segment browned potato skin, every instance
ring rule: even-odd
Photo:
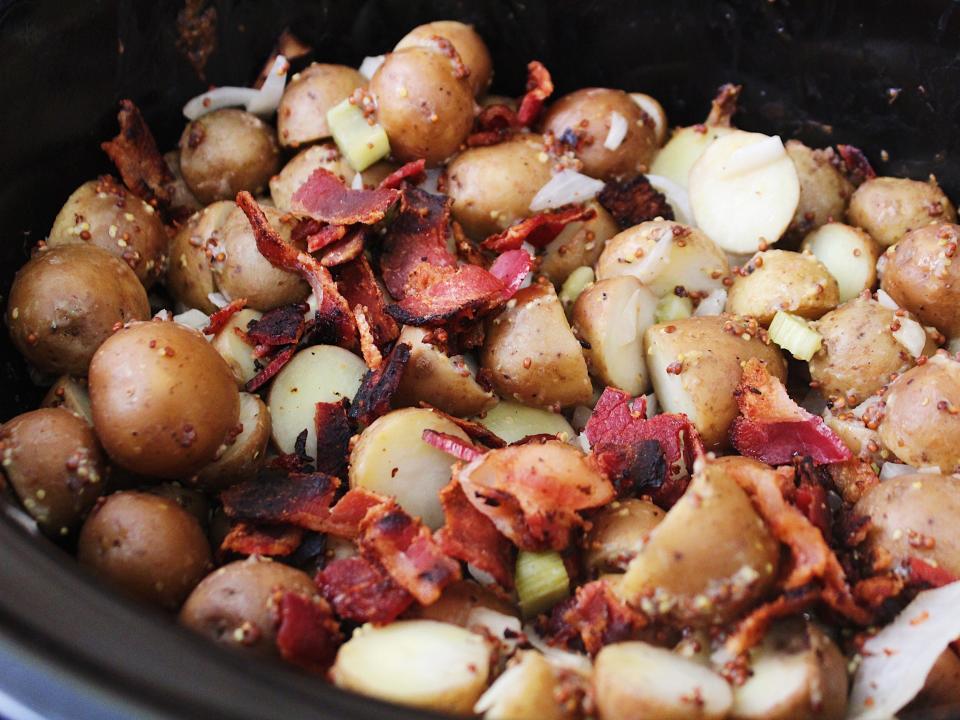
[[[230,298],[247,298],[247,307],[263,312],[285,305],[304,301],[310,291],[309,286],[298,275],[276,268],[259,252],[253,231],[242,210],[234,208],[227,217],[219,233],[225,256],[222,264],[214,264],[214,275],[219,289]],[[263,210],[268,220],[284,241],[289,243],[294,220],[275,209],[264,206]]]
[[[378,103],[377,118],[389,137],[392,156],[402,163],[424,158],[429,166],[437,166],[456,152],[471,130],[474,113],[474,100],[472,91],[466,79],[456,77],[452,60],[439,52],[422,47],[409,47],[389,54],[370,81],[369,90]]]
[[[150,488],[145,492],[171,500],[189,513],[199,524],[205,530],[209,524],[210,512],[210,505],[205,495],[200,491],[186,487],[177,482],[165,482]]]
[[[813,230],[830,221],[842,221],[849,200],[854,190],[853,186],[834,165],[832,161],[834,154],[832,149],[825,150],[813,149],[797,140],[789,140],[785,145],[786,152],[794,163],[800,182],[800,199],[795,215],[785,234],[785,240],[797,242]]]
[[[104,448],[115,463],[130,471],[152,477],[176,479],[188,476],[210,462],[230,431],[236,429],[239,412],[239,394],[231,371],[222,358],[199,333],[172,322],[151,321],[133,324],[119,331],[103,344],[91,362],[89,385],[95,428]]]
[[[227,646],[247,649],[261,655],[277,656],[276,635],[279,622],[279,608],[275,599],[277,595],[289,591],[312,597],[317,595],[316,586],[306,573],[286,565],[254,556],[248,559],[233,562],[211,573],[195,588],[182,607],[179,618],[181,624],[198,633]]]
[[[101,248],[125,262],[148,290],[165,270],[167,262],[168,240],[167,232],[155,210],[109,177],[83,183],[69,198],[55,219],[46,243],[48,247],[87,243]]]
[[[474,95],[478,97],[484,93],[491,83],[493,74],[493,64],[488,48],[480,36],[471,25],[451,20],[442,20],[423,24],[413,29],[396,44],[395,51],[410,47],[437,48],[434,37],[438,36],[449,40],[469,72],[467,79]]]
[[[620,501],[616,501],[601,509],[590,518],[591,527],[584,539],[584,562],[591,575],[598,576],[604,573],[623,572],[646,543],[652,530],[656,527],[665,515],[664,511],[648,500],[640,498],[630,498]]]
[[[279,169],[279,150],[273,129],[254,115],[237,109],[228,108],[213,111],[198,118],[187,125],[180,139],[180,167],[184,178],[191,191],[200,202],[207,204],[220,200],[232,200],[242,189],[256,194],[265,188],[268,181]]]
[[[603,251],[607,241],[619,233],[619,228],[607,211],[594,200],[586,204],[598,213],[593,219],[582,222],[569,223],[561,232],[545,249],[541,259],[540,272],[556,285],[560,286],[577,267],[595,265]]]
[[[301,72],[293,76],[285,89],[278,108],[277,121],[277,132],[281,146],[293,148],[331,135],[325,116],[329,110],[353,94],[354,90],[366,86],[366,78],[353,68],[340,65],[313,63]]]
[[[176,610],[210,568],[210,549],[206,538],[195,517],[173,500],[148,493],[127,491],[116,493],[104,499],[93,511],[82,528],[78,543],[78,560],[98,577],[129,595],[169,610]]]
[[[882,271],[881,286],[901,307],[913,313],[924,325],[932,325],[951,338],[960,334],[960,314],[956,311],[960,302],[960,263],[955,259],[951,260],[947,253],[960,242],[960,226],[946,222],[921,227],[906,234],[886,255],[887,261]]]
[[[839,289],[835,279],[818,259],[812,255],[780,250],[767,250],[756,254],[741,271],[748,274],[735,274],[728,292],[726,311],[739,315],[756,317],[762,325],[769,325],[778,310],[784,310],[808,319],[816,319],[836,307],[839,302]]]
[[[86,375],[91,359],[99,346],[111,335],[116,325],[150,318],[150,307],[146,292],[131,269],[121,260],[93,245],[78,244],[42,250],[17,272],[7,304],[6,321],[13,342],[27,360],[43,372]]]
[[[217,253],[223,224],[236,208],[235,203],[230,201],[218,201],[191,216],[173,236],[170,246],[170,260],[165,283],[172,296],[183,305],[211,314],[218,309],[211,301],[208,295],[218,291],[211,264],[211,255]]]
[[[511,300],[516,303],[488,322],[486,336],[480,357],[481,366],[489,370],[491,383],[498,394],[526,404],[544,407],[586,404],[592,397],[592,388],[582,350],[569,327],[561,304],[552,286],[547,284],[521,289]]]
[[[851,198],[847,213],[848,222],[865,230],[883,246],[889,246],[899,241],[908,232],[934,222],[954,223],[957,219],[955,207],[935,182],[923,182],[904,178],[878,177],[866,181],[858,187]]]
[[[583,164],[583,173],[604,180],[633,176],[647,171],[659,146],[654,123],[624,91],[604,88],[585,88],[561,97],[548,110],[542,122],[542,131],[560,138],[568,128],[579,134],[585,140],[575,153]],[[615,110],[627,120],[627,134],[616,150],[609,150],[603,145],[610,129],[610,117]]]
[[[461,580],[448,586],[436,602],[428,606],[414,605],[408,613],[407,617],[445,622],[467,628],[470,614],[475,608],[485,608],[506,615],[518,617],[518,609],[511,604],[473,580]]]
[[[0,453],[4,473],[17,496],[43,532],[52,536],[69,534],[77,527],[103,491],[105,476],[105,463],[103,454],[92,428],[83,420],[63,408],[44,408],[21,414],[0,426]]]
[[[195,478],[191,478],[188,482],[209,492],[220,491],[236,483],[253,478],[264,464],[267,456],[266,450],[271,436],[271,426],[269,409],[259,396],[244,394],[241,398],[241,410],[240,419],[244,426],[244,430],[232,444],[226,446],[222,454],[213,462],[201,469]],[[243,410],[245,402],[256,406],[256,422],[252,428],[247,428],[248,416]]]
[[[919,473],[890,478],[868,490],[855,507],[857,514],[871,517],[871,524],[865,545],[880,559],[888,558],[893,567],[913,556],[929,561],[953,576],[960,574],[960,543],[956,531],[956,519],[960,514],[960,487],[953,477]]]
[[[92,426],[92,416],[89,399],[89,395],[85,378],[80,378],[64,375],[57,379],[48,391],[41,403],[41,407],[50,408],[63,408],[85,421],[88,425]]]
[[[937,660],[927,677],[924,686],[918,694],[904,710],[908,712],[913,712],[938,708],[955,707],[960,701],[960,657],[948,646]]]

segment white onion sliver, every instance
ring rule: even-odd
[[[651,251],[644,256],[635,266],[633,274],[642,284],[647,284],[653,281],[669,261],[670,250],[674,236],[671,228],[666,227],[661,230],[660,235]]]
[[[439,185],[440,178],[443,172],[443,168],[427,168],[424,173],[426,178],[420,183],[419,187],[420,189],[433,194],[440,194]]]
[[[364,76],[367,80],[371,79],[375,73],[383,63],[385,59],[385,55],[381,55],[377,56],[368,56],[364,58],[358,69],[359,73]]]
[[[504,614],[482,606],[477,606],[468,613],[465,625],[467,629],[483,628],[499,640],[503,651],[507,654],[512,654],[516,649],[522,629],[521,621],[513,616]]]
[[[700,302],[693,314],[698,317],[719,315],[724,311],[727,300],[727,290],[720,288],[712,291],[704,298]]]
[[[468,563],[467,565],[467,569],[472,578],[482,585],[487,586],[497,585],[496,581],[492,575]]]
[[[786,152],[780,137],[776,136],[769,136],[734,151],[727,161],[724,168],[725,174],[730,175],[745,174],[774,163],[782,158]]]
[[[646,416],[648,419],[653,417],[660,412],[659,402],[655,393],[651,393],[645,396],[646,402]]]
[[[917,468],[916,472],[920,474],[926,474],[937,475],[941,474],[941,470],[939,466],[930,465]]]
[[[593,665],[588,657],[581,654],[563,650],[550,645],[540,636],[532,625],[528,624],[522,628],[531,646],[540,651],[546,660],[555,668],[573,670],[587,676],[592,673]]]
[[[582,203],[594,198],[605,187],[603,182],[569,169],[565,169],[554,175],[536,194],[530,204],[529,209],[534,212],[540,212],[545,210],[559,208],[572,203]]]
[[[362,174],[358,172],[355,174],[351,183],[351,189],[356,190],[363,190],[364,186]]]
[[[582,450],[585,454],[589,454],[591,450],[591,445],[584,432],[581,432],[570,440],[571,444]]]
[[[878,289],[876,295],[876,299],[879,304],[884,307],[895,311],[900,309],[898,305],[888,293],[882,289]]]
[[[259,89],[256,96],[246,106],[247,111],[260,116],[269,116],[277,110],[284,91],[289,70],[289,63],[284,55],[278,55],[267,75],[263,84]]]
[[[922,592],[897,616],[894,621],[865,643],[862,651],[864,659],[856,671],[847,714],[848,720],[870,720],[894,717],[921,689],[932,667],[947,645],[960,635],[960,614],[956,609],[960,604],[960,582],[954,582],[939,588]]]
[[[183,107],[183,115],[190,121],[215,110],[230,107],[242,106],[250,112],[260,115],[269,115],[276,111],[283,93],[289,64],[284,56],[278,55],[263,85],[259,90],[254,88],[226,86],[215,88],[193,98]]]
[[[660,175],[646,175],[647,180],[654,189],[663,194],[673,210],[676,221],[696,228],[696,225],[688,195],[687,190],[668,178]]]
[[[914,474],[918,470],[913,466],[899,463],[889,462],[885,462],[881,468],[879,475],[879,480],[884,481],[903,475]]]
[[[185,312],[176,315],[172,318],[174,322],[197,330],[201,330],[209,325],[209,316],[197,309],[190,309]]]
[[[475,714],[482,715],[496,706],[502,697],[509,695],[522,680],[521,664],[516,664],[508,668],[495,680],[476,702],[473,709]]]
[[[902,317],[897,319],[901,327],[891,333],[897,342],[905,348],[914,358],[918,358],[922,354],[927,338],[926,334],[922,326],[916,321],[906,317]]]
[[[224,307],[229,304],[229,301],[224,293],[220,292],[212,292],[207,295],[209,301],[219,309]]]
[[[160,310],[154,314],[153,319],[163,321],[169,321],[173,319],[173,315],[171,313],[168,309],[165,308]],[[186,312],[186,310],[183,311]]]
[[[615,151],[619,148],[626,136],[628,128],[627,120],[622,114],[616,111],[612,111],[610,117],[610,128],[603,144],[604,148],[611,151]]]
[[[655,132],[658,139],[663,138],[666,132],[664,125],[665,118],[662,111],[651,97],[643,93],[630,93],[630,96],[634,103],[638,105],[645,114],[652,119],[655,125]]]

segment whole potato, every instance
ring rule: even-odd
[[[78,542],[78,561],[104,581],[129,595],[169,610],[176,610],[210,568],[210,547],[197,519],[174,500],[149,493],[126,491],[113,494],[97,505],[84,524]]]
[[[395,50],[401,50],[408,47],[423,47],[437,49],[436,37],[444,38],[450,42],[469,72],[467,80],[475,96],[479,97],[486,91],[491,82],[493,74],[492,60],[488,48],[480,36],[472,26],[461,22],[449,20],[440,20],[418,26],[405,35],[395,46]]]
[[[253,114],[236,109],[226,108],[207,113],[192,121],[187,125],[180,139],[180,166],[184,179],[192,192],[201,203],[208,204],[220,200],[232,200],[242,189],[256,194],[265,188],[269,179],[279,168],[279,150],[273,129]]]
[[[803,237],[811,231],[829,222],[838,221],[843,219],[847,204],[854,190],[853,186],[835,166],[833,160],[834,154],[833,150],[814,150],[797,140],[789,140],[785,145],[785,150],[795,165],[800,183],[799,204],[785,236],[795,241]]]
[[[336,145],[332,141],[308,147],[289,160],[280,172],[269,179],[269,187],[272,200],[277,209],[285,212],[290,210],[293,195],[317,168],[323,168],[337,176],[347,185],[351,184],[356,173],[343,157]]]
[[[0,426],[0,455],[3,472],[21,503],[42,530],[49,535],[67,535],[77,527],[103,491],[105,470],[104,457],[92,428],[85,421],[62,408],[44,408],[21,414]]]
[[[135,323],[117,332],[102,345],[91,362],[89,388],[95,428],[106,452],[118,466],[149,477],[176,479],[191,475],[212,460],[229,433],[236,430],[239,413],[239,394],[230,369],[200,333],[173,322],[152,321]]]
[[[179,615],[179,622],[186,627],[216,642],[231,647],[248,649],[260,655],[277,657],[276,635],[280,620],[278,598],[285,592],[294,592],[315,598],[318,592],[311,578],[301,570],[257,556],[229,563],[208,575],[199,583],[184,603]]]
[[[486,335],[480,357],[481,367],[488,371],[491,384],[499,395],[527,404],[543,407],[556,406],[564,407],[587,403],[592,397],[592,388],[581,346],[572,333],[560,302],[552,286],[548,284],[528,287],[517,292],[507,309],[488,322]]]
[[[443,54],[427,48],[414,46],[389,53],[370,81],[369,88],[377,103],[377,118],[388,136],[392,155],[402,163],[424,158],[429,166],[437,166],[456,152],[471,130],[474,113],[474,101],[472,89],[466,80],[456,75],[452,60]]]
[[[728,291],[726,311],[739,315],[755,317],[763,326],[769,325],[778,310],[782,310],[810,319],[815,319],[836,307],[839,302],[839,288],[836,280],[815,256],[782,250],[768,250],[757,253],[739,272],[734,274],[733,282]]]
[[[515,222],[532,214],[529,207],[535,195],[551,178],[550,158],[540,136],[520,134],[509,140],[490,146],[469,148],[455,157],[446,168],[447,191],[453,202],[452,209],[453,217],[470,237],[479,241],[492,234],[500,232]]]
[[[134,320],[147,320],[150,316],[150,308],[146,292],[131,269],[121,260],[93,245],[80,244],[49,248],[37,254],[17,272],[7,301],[6,320],[13,343],[28,361],[43,372],[86,375],[91,359],[99,346],[114,332],[115,327]]]
[[[960,263],[952,259],[960,242],[960,225],[944,223],[929,224],[907,233],[886,256],[886,262],[882,270],[881,287],[903,308],[913,313],[924,324],[932,325],[950,337],[960,335],[960,314],[957,309],[960,298]]]
[[[165,271],[167,262],[168,244],[167,232],[153,207],[136,197],[111,177],[105,176],[80,186],[68,199],[55,219],[46,242],[48,247],[87,243],[102,248],[128,265],[148,290]]]
[[[867,231],[877,242],[886,247],[898,242],[909,231],[920,228],[933,222],[956,223],[957,217],[955,207],[934,181],[924,182],[904,178],[876,177],[865,182],[856,189],[851,198],[847,212],[848,222]]]
[[[221,262],[218,258],[223,251],[221,244],[221,233],[224,223],[236,206],[233,201],[217,201],[192,216],[173,236],[170,246],[170,260],[165,283],[174,299],[189,308],[196,308],[208,314],[215,312],[218,308],[208,297],[219,290],[213,272],[213,266]]]
[[[582,163],[585,174],[604,180],[632,177],[647,171],[659,146],[654,122],[624,91],[604,88],[584,88],[563,96],[550,106],[542,121],[542,131],[559,139],[573,132],[577,138],[574,153]],[[626,135],[615,149],[609,149],[605,143],[611,128],[613,113],[618,113],[626,122]]]
[[[884,445],[905,463],[916,467],[937,466],[946,474],[960,471],[960,372],[960,362],[944,353],[937,353],[924,364],[913,368],[900,376],[888,387],[884,396],[884,413],[878,429]]]
[[[591,220],[574,222],[567,225],[545,249],[541,258],[540,272],[556,285],[560,286],[576,268],[583,266],[594,266],[604,249],[607,241],[619,232],[619,227],[607,211],[597,201],[593,200],[586,204],[595,210],[596,216]]]
[[[281,146],[295,148],[301,145],[331,136],[326,117],[328,111],[345,99],[350,97],[357,88],[366,87],[366,78],[353,68],[340,65],[313,63],[304,70],[293,75],[283,93],[277,112],[277,132]]]
[[[645,546],[653,530],[664,517],[664,511],[649,500],[638,498],[628,498],[621,501],[616,501],[598,511],[590,518],[591,526],[584,539],[584,562],[591,575],[598,576],[604,573],[613,573],[625,571],[632,560]]]

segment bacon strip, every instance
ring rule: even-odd
[[[379,190],[392,189],[400,189],[404,182],[410,182],[415,184],[420,181],[425,177],[425,159],[422,158],[405,164],[393,172],[381,181],[378,187]]]
[[[278,352],[268,363],[265,367],[246,383],[245,388],[247,392],[254,392],[275,376],[292,358],[297,348],[293,345]]]
[[[506,302],[507,288],[499,279],[483,268],[472,265],[464,265],[441,277],[418,293],[409,295],[398,303],[388,306],[387,312],[400,323],[418,326],[438,326],[450,323],[459,324],[470,321],[487,313]]]
[[[581,221],[588,221],[596,216],[595,208],[578,205],[555,211],[542,212],[522,220],[498,234],[492,235],[482,241],[481,247],[492,252],[505,252],[511,250],[519,250],[525,241],[539,249],[544,248],[557,237],[569,223]]]
[[[330,563],[317,575],[316,583],[322,594],[332,605],[336,614],[343,619],[361,623],[387,624],[395,620],[414,602],[414,598],[394,581],[380,566],[361,557],[337,559]]]
[[[358,538],[360,531],[360,523],[371,509],[389,502],[386,498],[376,493],[356,486],[348,491],[333,507],[328,516],[323,522],[322,531],[329,535],[352,540]]]
[[[330,513],[330,507],[339,484],[339,479],[320,473],[292,473],[286,476],[275,472],[263,471],[257,478],[236,484],[221,493],[223,508],[228,517],[270,524],[291,524],[308,530],[323,531],[325,521]]]
[[[608,182],[598,195],[598,201],[611,215],[622,230],[658,217],[668,220],[675,220],[672,207],[668,204],[664,195],[655,189],[643,174],[636,177],[622,181],[613,180]]]
[[[467,563],[491,575],[501,587],[511,591],[514,584],[514,552],[511,544],[488,518],[473,507],[456,481],[452,480],[439,494],[445,517],[445,524],[435,535],[443,552],[449,556]]]
[[[443,411],[421,400],[417,406],[427,409],[457,425],[470,439],[483,445],[489,448],[497,448],[504,447],[508,444],[501,438],[479,422],[457,417]],[[551,435],[549,439],[554,439]]]
[[[941,567],[932,564],[923,558],[917,557],[909,557],[906,563],[911,583],[936,588],[949,584],[958,580],[958,578],[948,571]]]
[[[290,525],[262,525],[241,521],[232,525],[230,530],[221,543],[219,551],[247,555],[259,555],[276,557],[292,555],[303,542],[304,532],[302,528]]]
[[[317,472],[336,477],[345,478],[349,453],[349,443],[354,431],[348,419],[344,401],[339,402],[317,402],[315,420],[317,439],[316,460],[315,465]]]
[[[219,309],[210,316],[207,326],[201,331],[206,335],[216,335],[222,330],[229,321],[232,316],[244,308],[247,302],[245,298],[239,298],[232,301],[227,305]]]
[[[344,225],[328,225],[323,225],[317,230],[311,233],[306,237],[307,243],[307,252],[314,253],[334,243],[343,239],[347,233],[348,227]],[[316,222],[311,219],[305,222]],[[297,227],[304,227],[303,223]]]
[[[528,74],[526,92],[521,101],[517,116],[517,120],[520,125],[526,127],[532,125],[539,115],[547,98],[551,96],[554,90],[554,86],[550,74],[544,65],[538,61],[532,61],[527,66]]]
[[[387,213],[400,198],[400,192],[394,189],[356,190],[347,187],[338,176],[323,168],[317,168],[294,193],[291,199],[292,210],[307,214],[313,218],[332,225],[375,224],[383,220]]]
[[[272,347],[295,344],[299,342],[305,328],[304,312],[305,306],[301,305],[288,305],[268,311],[259,319],[249,326],[247,330],[247,337],[258,346]]]
[[[460,460],[468,462],[480,457],[484,452],[468,442],[456,436],[450,434],[429,429],[425,429],[422,434],[422,438],[424,442]]]
[[[325,247],[320,254],[320,263],[325,267],[334,267],[354,260],[362,255],[365,245],[366,230],[363,226],[358,225],[348,232],[344,237]]]
[[[352,402],[349,412],[350,419],[362,425],[368,425],[389,411],[391,400],[398,388],[410,356],[411,346],[405,343],[398,343],[377,369],[367,372]]]
[[[354,311],[361,308],[372,333],[376,345],[382,351],[399,336],[399,328],[396,322],[386,311],[386,300],[383,292],[366,257],[362,255],[351,261],[337,266],[334,273],[339,290]]]
[[[138,107],[130,99],[122,99],[118,118],[120,133],[110,141],[102,143],[101,147],[116,167],[124,183],[131,192],[154,207],[165,210],[169,207],[172,197],[170,186],[175,179],[158,148],[155,140]]]
[[[503,299],[508,301],[520,289],[534,265],[534,259],[526,250],[512,250],[505,252],[498,257],[491,266],[489,272],[504,284]]]
[[[554,608],[547,626],[548,633],[553,643],[576,647],[576,641],[592,656],[597,654],[604,645],[632,639],[650,623],[646,616],[621,602],[605,580],[598,580],[577,588],[575,595]]]
[[[287,591],[280,597],[279,608],[279,623],[276,639],[276,644],[283,659],[313,672],[323,672],[332,664],[339,646],[343,640],[338,623],[333,616],[329,603],[320,596],[308,597],[299,593]]]

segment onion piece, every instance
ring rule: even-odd
[[[361,173],[357,172],[354,176],[351,183],[351,189],[356,190],[364,190],[364,185],[362,175]]]
[[[573,170],[565,169],[554,175],[536,194],[530,204],[529,209],[533,212],[539,212],[550,209],[555,209],[574,203],[582,203],[594,198],[603,188],[605,184],[601,181],[584,175]]]
[[[286,58],[282,55],[278,55],[266,76],[265,81],[259,89],[255,98],[245,106],[247,111],[256,115],[267,117],[276,112],[283,94],[290,65]]]
[[[172,320],[176,323],[198,330],[202,330],[209,325],[209,316],[197,309],[190,309],[185,312],[173,316]],[[205,336],[209,339],[212,339],[212,336]]]
[[[724,174],[729,175],[745,174],[764,167],[781,159],[786,153],[785,148],[779,136],[767,136],[760,140],[740,148],[732,153],[725,164]]]
[[[902,317],[897,319],[901,327],[891,333],[897,342],[905,348],[915,359],[922,355],[927,338],[926,333],[921,325],[914,320],[907,317]]]
[[[914,474],[918,470],[913,466],[899,463],[889,462],[885,462],[881,468],[879,475],[879,480],[884,481],[903,475]]]
[[[497,705],[503,697],[508,696],[519,689],[520,685],[523,681],[523,669],[520,663],[509,667],[494,681],[474,705],[473,712],[478,715],[482,715]]]
[[[380,55],[376,56],[368,56],[364,58],[358,69],[359,73],[364,76],[367,80],[370,80],[385,60],[385,55]]]
[[[667,202],[673,210],[676,221],[692,227],[696,227],[695,221],[686,189],[667,177],[659,175],[646,175],[647,180],[653,188],[665,196]]]
[[[615,151],[619,148],[626,136],[628,128],[627,120],[622,114],[616,111],[612,111],[610,117],[610,128],[603,144],[604,148],[611,151]]]
[[[592,676],[593,665],[590,659],[585,655],[559,649],[548,644],[537,632],[531,623],[522,628],[531,646],[542,653],[544,657],[554,668],[574,671],[586,677]]]
[[[498,612],[482,606],[476,606],[468,614],[465,625],[469,630],[476,631],[477,629],[484,630],[497,639],[500,643],[502,652],[506,655],[510,655],[515,651],[521,636],[522,628],[521,622],[517,617]]]
[[[165,308],[160,310],[154,314],[153,319],[161,321],[169,321],[173,319],[173,315],[171,313],[168,309]],[[182,311],[186,312],[187,310]]]
[[[229,107],[242,106],[249,112],[263,116],[268,116],[275,112],[282,96],[290,64],[283,55],[278,55],[263,85],[259,90],[255,88],[227,86],[215,88],[193,98],[183,107],[183,116],[192,121],[203,115],[218,109]]]
[[[882,306],[888,309],[896,311],[900,309],[896,302],[887,292],[882,289],[878,289],[876,295],[877,302]]]
[[[670,250],[674,235],[670,227],[666,227],[661,230],[660,235],[651,251],[644,256],[635,266],[633,274],[643,285],[649,285],[670,261]]]
[[[219,309],[224,307],[229,304],[229,300],[223,292],[212,292],[207,295],[209,301]]]
[[[724,311],[727,300],[727,289],[719,288],[712,291],[704,298],[700,302],[693,314],[695,317],[712,316],[720,315]]]
[[[897,617],[894,621],[865,643],[862,650],[863,658],[854,678],[847,715],[849,720],[869,720],[894,717],[922,688],[927,676],[937,659],[950,642],[960,636],[960,614],[956,609],[960,604],[960,582],[954,582],[936,589],[921,592]]]

